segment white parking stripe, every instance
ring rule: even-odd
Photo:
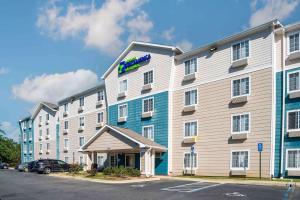
[[[222,183],[218,184],[216,184],[203,187],[197,189],[191,190],[188,192],[193,192],[198,191],[209,188],[218,186],[224,184]]]
[[[194,192],[205,189],[218,186],[223,184],[213,184],[205,182],[195,182],[197,183],[192,183],[186,184],[175,186],[170,187],[161,189],[161,190],[166,191],[183,192],[191,193]]]

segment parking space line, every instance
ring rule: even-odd
[[[182,192],[190,193],[202,190],[209,188],[216,187],[220,185],[222,185],[222,183],[213,184],[205,182],[195,182],[197,183],[192,183],[180,185],[170,187],[161,189],[161,190],[165,191]]]
[[[196,189],[188,191],[189,192],[194,192],[209,188],[214,187],[216,187],[220,185],[223,185],[223,183],[218,183],[220,184],[217,184],[206,186]]]

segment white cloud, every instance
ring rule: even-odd
[[[178,46],[184,51],[188,51],[192,49],[193,48],[193,44],[189,41],[185,39],[183,39],[183,40],[177,43],[177,47]]]
[[[9,70],[7,68],[1,67],[0,70],[0,75],[3,75],[9,73]]]
[[[12,92],[14,97],[28,102],[37,103],[41,101],[56,102],[74,94],[95,86],[98,82],[98,78],[96,74],[89,70],[81,69],[76,71],[59,74],[58,73],[54,74],[45,74],[31,78],[31,77],[26,78],[22,83],[18,85],[14,85],[12,88]]]
[[[6,134],[5,136],[14,140],[17,142],[19,138],[19,128],[16,127],[9,122],[7,121],[2,121],[4,122],[0,122],[1,126],[1,130],[2,129],[4,130]]]
[[[252,27],[259,25],[271,20],[276,19],[283,20],[287,18],[288,18],[298,5],[299,4],[299,0],[253,0],[251,4],[251,7],[253,12],[250,18],[249,24],[251,28]]]
[[[69,3],[65,11],[62,6],[59,6],[57,2],[48,3],[45,7],[42,8],[38,16],[37,26],[41,29],[42,33],[46,34],[55,39],[64,39],[71,37],[83,38],[85,45],[88,47],[96,48],[109,55],[115,55],[123,49],[126,42],[125,36],[128,35],[128,38],[150,41],[149,31],[153,28],[153,23],[148,19],[148,15],[140,7],[149,0],[107,0],[100,6],[94,4],[96,3],[76,5]],[[130,28],[129,32],[126,28]]]
[[[172,27],[162,32],[162,36],[165,40],[170,41],[174,39],[174,35],[175,27]]]

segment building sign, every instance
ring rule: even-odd
[[[120,62],[120,64],[118,66],[118,73],[121,74],[126,72],[131,71],[140,67],[140,63],[142,63],[150,60],[151,59],[151,55],[149,54],[146,55],[137,59],[136,57],[130,58],[124,61]]]

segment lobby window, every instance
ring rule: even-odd
[[[65,121],[64,124],[64,129],[67,130],[68,130],[68,121]]]
[[[241,170],[248,169],[249,163],[248,165],[249,157],[248,159],[249,155],[249,152],[247,151],[232,151],[231,160],[231,169]]]
[[[184,169],[191,169],[192,166],[194,170],[196,167],[197,169],[197,153],[185,153],[184,156]]]
[[[289,73],[288,76],[288,88],[289,92],[291,92],[300,90],[299,74],[299,72],[292,72],[294,73]]]
[[[242,96],[247,95],[249,95],[250,91],[250,78],[248,77],[244,78],[243,78],[235,80],[232,81],[232,97]]]
[[[248,113],[247,114],[243,114],[235,115],[232,116],[232,133],[242,133],[249,132],[249,127],[250,121],[249,123],[250,117]]]
[[[101,101],[104,100],[104,90],[100,90],[102,91],[98,91],[97,94],[97,101]]]
[[[80,156],[79,159],[79,164],[82,165],[84,164],[83,157],[84,156]]]
[[[79,137],[79,145],[80,147],[84,145],[85,139],[84,137]]]
[[[84,127],[85,125],[85,118],[82,116],[83,117],[79,117],[79,127]]]
[[[119,84],[119,93],[122,93],[127,91],[127,79],[120,81]]]
[[[144,73],[144,85],[145,85],[153,83],[153,70],[149,71]]]
[[[289,36],[289,52],[291,53],[299,51],[300,47],[299,49],[300,45],[299,47],[299,33],[296,33]]]
[[[68,103],[65,103],[64,106],[64,112],[67,112],[68,110]]]
[[[104,113],[102,112],[98,113],[97,114],[97,123],[102,123],[104,120]]]
[[[143,99],[143,111],[144,113],[149,112],[154,110],[154,99],[153,97],[151,98]]]
[[[197,58],[193,58],[193,59],[185,61],[185,75],[187,75],[192,74],[197,72]]]
[[[151,139],[149,140],[154,140],[154,126],[152,125],[150,126],[144,126],[143,128],[142,135],[146,138]]]
[[[234,61],[242,59],[249,57],[249,40],[245,41],[244,41],[233,45],[232,48],[232,60]]]
[[[300,129],[300,110],[296,110],[298,111],[289,111],[288,114],[288,130],[295,130]]]
[[[118,114],[119,118],[122,117],[127,117],[127,104],[122,104],[124,105],[119,105],[118,110]]]
[[[85,102],[84,101],[84,97],[80,97],[79,100],[79,106],[82,107],[83,107]]]
[[[186,91],[185,94],[185,106],[193,105],[197,104],[197,90],[195,89],[196,90]]]
[[[64,141],[64,148],[68,149],[69,147],[69,139],[65,138]]]
[[[197,121],[192,121],[194,122],[186,122],[184,125],[184,137],[188,137],[197,136]]]
[[[300,149],[291,149],[287,150],[287,169],[298,170],[300,170]]]

